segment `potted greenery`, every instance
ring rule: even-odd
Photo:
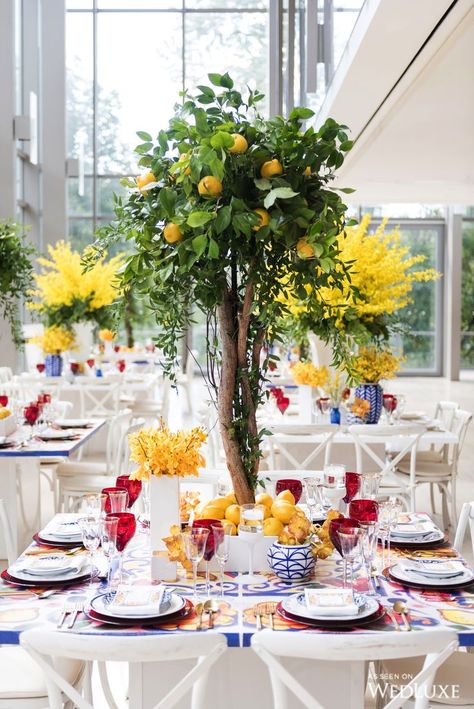
[[[26,235],[22,226],[12,221],[0,221],[0,311],[2,315],[9,323],[13,340],[16,347],[20,348],[23,344],[20,323],[20,314],[19,307],[20,299],[28,299],[33,269],[31,262],[31,257],[35,250],[32,246],[25,243]]]
[[[266,433],[257,426],[256,411],[265,394],[263,379],[271,357],[264,354],[263,344],[281,337],[281,322],[289,311],[284,295],[305,298],[306,288],[337,287],[345,270],[338,263],[337,235],[344,229],[346,208],[337,192],[328,187],[351,145],[344,127],[329,118],[319,130],[301,127],[314,113],[306,108],[295,108],[288,118],[263,119],[255,109],[263,94],[250,90],[245,98],[236,90],[229,75],[209,74],[211,86],[199,86],[196,97],[185,93],[167,130],[160,130],[156,143],[148,133],[137,133],[143,142],[136,149],[141,158],[139,164],[149,171],[134,180],[123,181],[131,191],[127,199],[116,198],[116,221],[101,230],[96,246],[99,256],[113,243],[125,239],[134,241],[135,252],[128,258],[122,282],[147,295],[161,331],[155,340],[166,356],[168,371],[172,372],[180,344],[196,306],[207,316],[207,351],[209,384],[216,394],[220,428],[227,464],[239,504],[253,502],[258,473],[261,439]]]

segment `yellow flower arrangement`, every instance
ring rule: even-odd
[[[345,397],[345,393],[349,391],[347,387],[346,379],[340,371],[329,371],[325,385],[325,392],[330,398],[333,406],[338,407]]]
[[[378,383],[383,379],[390,379],[394,377],[396,373],[400,368],[401,358],[397,357],[387,350],[379,350],[374,347],[365,347],[360,349],[357,357],[355,358],[353,366],[353,376],[356,381],[360,383]]]
[[[356,396],[350,408],[351,412],[356,416],[364,421],[370,410],[370,402],[366,400],[362,399]]]
[[[103,341],[104,342],[112,342],[115,338],[115,333],[109,329],[105,328],[104,328],[99,331],[99,339]]]
[[[30,293],[37,300],[29,305],[30,309],[36,310],[47,318],[52,324],[73,323],[88,319],[95,320],[100,324],[102,310],[113,303],[120,294],[118,272],[124,262],[123,255],[118,255],[105,262],[105,257],[100,259],[88,270],[84,271],[83,258],[87,253],[82,254],[73,250],[69,244],[60,240],[55,246],[48,246],[49,259],[41,257],[36,260],[42,268],[42,272],[34,276],[37,288]]]
[[[167,475],[182,477],[192,475],[197,476],[200,468],[205,465],[205,460],[200,451],[202,443],[206,440],[207,436],[203,429],[197,427],[187,431],[172,432],[161,419],[160,426],[144,428],[129,436],[130,454],[130,460],[139,464],[138,468],[132,475],[132,479],[149,480],[152,475],[157,476]]]
[[[75,344],[75,338],[73,333],[69,330],[60,326],[52,326],[45,329],[42,335],[30,339],[29,342],[34,344],[38,344],[45,354],[57,354],[74,348]]]
[[[290,371],[296,385],[307,385],[313,387],[325,386],[328,376],[328,371],[326,367],[317,367],[311,363],[301,361],[294,364]]]

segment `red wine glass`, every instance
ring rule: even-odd
[[[43,363],[37,363],[36,366],[37,371],[41,374],[44,372],[45,368],[45,364]]]
[[[275,491],[277,495],[285,490],[289,490],[293,495],[295,499],[295,505],[299,502],[302,494],[303,486],[301,481],[296,479],[280,479],[276,482]]]
[[[331,520],[329,526],[329,536],[332,543],[342,557],[341,546],[338,531],[344,529],[357,528],[360,526],[358,521],[353,518],[347,518],[340,516],[342,517],[336,518]]]
[[[283,416],[290,404],[290,400],[289,397],[284,396],[280,396],[282,397],[277,398],[277,407]]]
[[[93,358],[89,358],[85,361],[91,370],[93,368],[95,363],[95,359]]]
[[[349,506],[349,516],[354,519],[362,523],[371,522],[377,522],[378,518],[379,505],[375,500],[367,499],[358,499],[351,502]]]
[[[346,494],[343,500],[344,503],[348,504],[352,501],[359,491],[361,483],[361,478],[360,474],[353,472],[346,472],[345,475]]]
[[[0,405],[1,407],[5,407],[8,405],[9,397],[6,395],[0,395]]]
[[[142,488],[142,482],[139,480],[133,480],[127,475],[121,475],[116,478],[116,485],[118,488],[122,488],[126,490],[128,494],[128,508],[130,509],[133,505],[139,496],[141,492]]]
[[[105,519],[112,519],[116,518],[118,521],[117,525],[116,548],[119,555],[119,578],[121,583],[122,578],[123,556],[123,552],[126,547],[135,534],[136,528],[136,519],[134,514],[129,512],[118,512],[107,514]]]
[[[71,362],[70,365],[70,369],[72,373],[74,376],[78,374],[79,370],[79,364],[76,362]]]
[[[117,368],[120,373],[122,373],[124,372],[126,368],[126,364],[125,360],[121,359],[117,361]]]
[[[193,528],[198,528],[207,529],[209,532],[203,557],[206,563],[206,595],[210,597],[209,561],[214,557],[215,551],[215,543],[213,531],[213,526],[222,526],[220,520],[210,519],[202,519],[193,521]]]
[[[33,436],[33,427],[37,421],[40,415],[41,408],[36,402],[32,402],[26,406],[23,411],[25,422],[31,427],[30,430],[29,440],[31,440]]]
[[[121,347],[121,346],[117,344],[115,345],[114,345],[113,349],[115,353],[118,353],[120,351]]]
[[[115,486],[117,487],[106,487],[100,492],[106,496],[104,510],[106,514],[113,513],[111,514],[124,513],[128,505],[128,492],[122,487]]]

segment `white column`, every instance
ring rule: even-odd
[[[461,288],[462,266],[462,216],[453,213],[451,208],[448,213],[448,220],[446,236],[445,257],[445,266],[443,275],[444,283],[444,314],[445,332],[444,365],[443,370],[444,376],[453,381],[459,380],[460,370],[461,313]]]

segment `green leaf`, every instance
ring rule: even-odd
[[[170,218],[174,216],[176,202],[177,196],[173,189],[167,187],[163,187],[159,193],[158,200],[162,208],[165,213],[166,217]]]
[[[347,140],[341,143],[339,147],[340,149],[341,150],[345,152],[350,150],[353,146],[354,142],[355,141]]]
[[[219,247],[217,242],[212,238],[210,238],[209,241],[208,254],[209,258],[214,259],[218,258],[219,254]]]
[[[227,72],[220,77],[220,85],[228,89],[232,89],[234,85],[233,81]]]
[[[208,239],[207,234],[202,234],[195,237],[192,241],[192,246],[194,251],[198,257],[202,255],[207,247]]]
[[[289,118],[290,121],[295,120],[305,120],[310,118],[316,114],[310,109],[302,107],[297,107],[291,111]]]
[[[220,148],[227,148],[232,147],[234,143],[234,139],[227,133],[223,131],[219,131],[211,137],[210,141],[213,148],[219,149]]]
[[[202,92],[202,94],[203,94],[211,98],[215,98],[215,93],[211,87],[204,85],[198,85],[196,88]]]
[[[230,225],[232,214],[232,210],[230,206],[224,206],[218,211],[214,226],[216,234],[220,234]]]
[[[251,236],[251,226],[249,222],[246,214],[236,214],[232,219],[232,225],[237,233],[242,233],[247,236]]]
[[[135,151],[136,152],[141,154],[142,153],[146,153],[150,150],[152,149],[153,145],[151,142],[146,142],[136,146]]]
[[[215,151],[210,147],[206,145],[202,145],[200,149],[198,154],[198,158],[201,163],[209,165],[215,160],[217,159],[217,155]],[[212,138],[211,141],[212,144]]]
[[[152,141],[152,137],[149,133],[142,131],[137,131],[136,134],[139,138],[145,142],[150,142]]]
[[[353,188],[339,188],[339,192],[340,191],[346,194],[350,194],[355,192],[356,190]]]
[[[271,181],[269,179],[265,178],[258,178],[254,180],[254,183],[259,190],[270,190],[272,185]]]
[[[203,211],[198,211],[190,214],[187,220],[187,224],[192,228],[197,228],[202,226],[211,221],[213,217],[212,213],[207,212]]]
[[[161,130],[158,135],[158,141],[161,148],[164,153],[168,150],[168,138],[167,133],[163,130]]]
[[[279,187],[281,188],[276,188],[270,191],[265,198],[264,203],[264,207],[267,209],[273,205],[276,199],[290,199],[298,195],[298,192],[294,192],[291,188],[287,187]]]
[[[220,74],[216,73],[209,73],[208,76],[209,79],[212,84],[219,87],[223,85],[221,82],[222,82],[222,77]]]

